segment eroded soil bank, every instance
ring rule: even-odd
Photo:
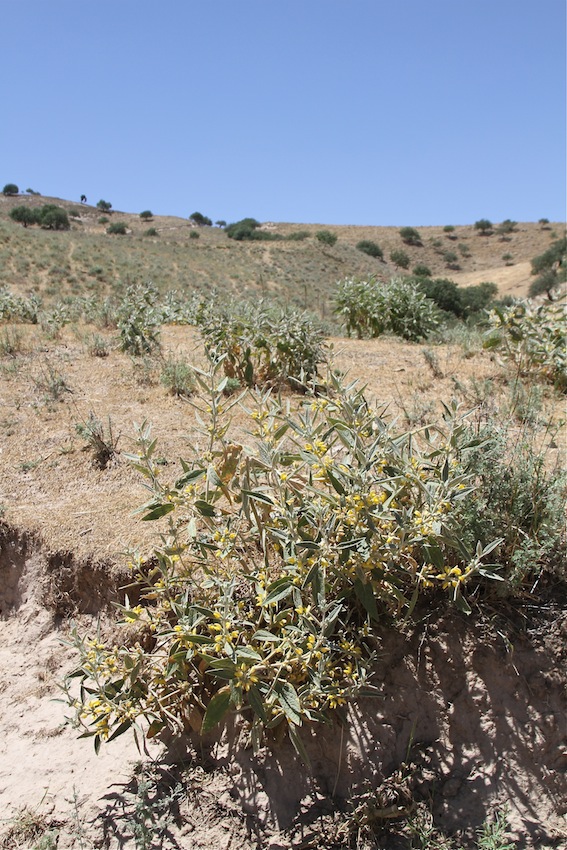
[[[375,680],[382,694],[349,706],[344,723],[302,730],[311,765],[302,765],[286,738],[255,755],[247,748],[245,722],[230,722],[214,740],[150,745],[147,754],[138,753],[131,738],[124,736],[95,755],[89,741],[78,740],[74,730],[64,725],[65,711],[58,686],[75,661],[64,642],[73,621],[81,631],[115,634],[112,602],[119,599],[126,576],[112,563],[79,560],[70,553],[49,552],[39,539],[0,524],[0,613],[3,635],[0,651],[0,712],[4,732],[0,744],[0,847],[36,847],[37,838],[21,839],[14,830],[24,806],[35,813],[62,848],[247,848],[328,847],[353,846],[411,848],[405,824],[426,807],[436,828],[455,839],[455,846],[473,847],[477,827],[506,806],[510,838],[518,848],[562,848],[567,843],[567,622],[564,588],[554,588],[547,603],[494,606],[491,614],[464,616],[448,609],[439,615],[421,616],[403,632],[385,628],[376,635],[380,649]],[[151,843],[141,844],[141,825],[151,832]],[[359,827],[371,820],[374,838]]]

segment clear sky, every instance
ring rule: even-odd
[[[390,225],[467,224],[483,218],[499,221],[565,220],[566,150],[566,0],[199,0],[0,0],[2,43],[0,51],[0,188],[7,182],[66,199],[109,200],[117,210],[188,216],[195,211],[230,222],[249,215],[263,221]]]

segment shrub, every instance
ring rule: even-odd
[[[559,288],[567,279],[567,236],[552,243],[550,247],[542,254],[532,259],[531,264],[531,274],[539,276],[530,284],[529,293],[531,297],[545,293],[551,300],[553,291]]]
[[[474,228],[479,231],[481,235],[491,235],[493,226],[491,221],[487,219],[482,219],[475,222]]]
[[[311,236],[310,231],[306,230],[299,230],[291,233],[287,235],[286,239],[289,241],[303,241]]]
[[[443,255],[446,266],[451,269],[456,270],[460,269],[460,266],[458,262],[458,255],[452,251],[445,251]]]
[[[497,226],[497,232],[503,234],[508,234],[516,231],[517,227],[517,222],[509,219],[506,219]]]
[[[110,219],[106,216],[102,216],[98,218],[98,223],[102,225],[106,224],[108,223]]]
[[[39,220],[42,227],[46,229],[59,230],[66,230],[70,229],[70,222],[66,211],[62,208],[55,205],[48,204],[41,207],[39,213]]]
[[[452,234],[455,230],[455,227],[452,225],[447,225],[443,227],[443,231],[448,234]]]
[[[371,240],[362,240],[357,243],[356,248],[360,251],[368,255],[379,259],[383,259],[383,251],[379,245],[375,242]]]
[[[34,196],[38,196],[42,194],[41,193],[33,190],[34,189],[28,188],[24,191],[26,191],[26,193]]]
[[[417,246],[421,246],[422,244],[421,238],[419,232],[415,228],[411,227],[403,227],[399,229],[399,234],[405,244],[410,245]]]
[[[498,292],[498,288],[496,284],[492,282],[483,282],[477,285],[460,288],[463,316],[466,318],[485,310],[490,306]]]
[[[390,254],[390,260],[398,267],[404,269],[408,269],[410,262],[410,258],[408,254],[404,251],[400,249],[394,249]]]
[[[76,432],[87,441],[86,448],[91,451],[94,465],[101,469],[106,469],[109,463],[114,459],[118,452],[117,446],[120,435],[116,436],[113,433],[111,420],[108,416],[108,424],[106,427],[97,417],[92,411],[89,414],[88,419],[75,425]]]
[[[260,226],[260,222],[252,218],[246,218],[228,225],[225,229],[227,236],[238,241],[257,238],[257,230]]]
[[[288,384],[297,389],[316,378],[318,367],[324,360],[323,332],[308,314],[285,309],[279,311],[267,308],[261,300],[256,306],[241,305],[239,309],[225,310],[214,304],[201,311],[197,317],[197,323],[204,339],[207,352],[214,359],[222,358],[226,377],[237,379],[243,386],[277,386]]]
[[[338,239],[337,235],[333,233],[326,229],[315,232],[316,239],[323,244],[331,246],[335,245]]]
[[[102,199],[98,201],[96,205],[99,210],[106,212],[110,212],[112,208],[112,204]]]
[[[19,193],[19,189],[17,185],[12,183],[7,183],[4,187],[2,191],[4,195],[9,196],[16,195]]]
[[[142,220],[147,221],[153,218],[153,213],[149,210],[145,210],[140,213],[139,216]]]
[[[12,219],[27,228],[29,225],[38,224],[40,220],[40,215],[38,209],[23,205],[12,208],[9,214]]]
[[[116,235],[127,235],[127,228],[125,222],[116,222],[111,224],[106,230],[107,234]]]
[[[439,309],[452,314],[461,319],[465,319],[485,309],[492,301],[497,292],[496,284],[486,282],[475,286],[459,287],[451,280],[440,278],[431,279],[427,278],[421,278],[416,281],[419,290],[435,303]]]
[[[155,237],[159,235],[157,229],[154,227],[152,227],[147,229],[144,233],[145,236],[150,237]]]
[[[226,227],[227,222],[223,220],[218,220],[214,223],[219,227],[222,228]]]
[[[194,231],[194,230],[190,232],[189,237],[191,239],[198,239],[200,238],[200,234],[196,231]]]
[[[124,298],[117,311],[117,326],[120,334],[121,350],[136,356],[141,356],[152,352],[160,346],[159,338],[161,319],[157,306],[157,291],[151,283],[145,286],[138,285],[128,287]]]
[[[199,212],[195,212],[189,216],[189,219],[195,223],[199,226],[212,226],[212,220]]]
[[[335,297],[335,313],[343,320],[349,337],[354,331],[358,338],[379,336],[385,333],[392,333],[410,341],[425,339],[437,324],[434,314],[432,302],[410,281],[394,279],[387,284],[372,278],[365,280],[353,278],[340,281]]]
[[[413,271],[413,275],[420,277],[431,277],[432,273],[431,269],[427,266],[423,264],[419,264],[414,267]]]
[[[28,322],[32,324],[37,324],[41,303],[37,296],[33,293],[29,298],[15,295],[8,290],[7,288],[0,286],[0,321],[11,321]]]
[[[208,733],[231,711],[249,720],[251,741],[256,751],[267,732],[281,725],[302,757],[306,758],[299,731],[303,723],[325,721],[352,697],[379,691],[367,682],[378,648],[373,627],[383,616],[399,622],[410,616],[421,593],[436,599],[445,592],[462,608],[469,611],[464,595],[495,572],[482,562],[493,546],[466,551],[452,517],[467,494],[468,480],[461,469],[466,447],[462,422],[448,420],[444,427],[427,429],[419,446],[413,434],[401,434],[373,412],[357,387],[344,387],[330,376],[329,394],[309,398],[296,414],[287,414],[268,395],[259,398],[249,418],[257,444],[245,448],[228,432],[231,403],[222,394],[223,381],[214,370],[199,379],[204,397],[198,409],[211,411],[201,430],[206,447],[184,461],[178,480],[164,484],[155,457],[156,443],[145,424],[140,431],[135,466],[144,476],[152,495],[143,512],[145,522],[168,516],[168,533],[149,558],[131,556],[132,578],[141,591],[139,604],[120,606],[123,625],[135,624],[140,641],[105,645],[100,639],[71,633],[80,662],[68,681],[68,701],[79,729],[98,747],[135,725],[150,738],[165,729],[176,736],[192,730]],[[81,688],[69,688],[78,677]]]
[[[555,302],[546,302],[538,306],[529,301],[522,301],[508,307],[495,307],[490,313],[491,328],[486,334],[484,348],[500,350],[504,358],[514,364],[519,374],[529,376],[537,375],[552,383],[561,391],[567,391],[567,351],[565,345],[565,325],[567,314],[566,307]]]
[[[546,226],[550,224],[549,219],[545,218],[539,218],[538,223],[542,226],[542,230],[546,229],[550,229]]]

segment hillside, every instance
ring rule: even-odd
[[[332,313],[332,294],[336,281],[345,277],[375,275],[386,278],[405,272],[390,260],[391,251],[403,250],[409,257],[409,272],[417,265],[426,265],[435,277],[445,277],[463,285],[489,280],[497,284],[502,295],[525,295],[530,281],[530,259],[542,253],[565,228],[560,224],[520,223],[513,232],[499,234],[496,226],[492,236],[481,236],[472,224],[458,225],[447,234],[442,227],[417,227],[422,240],[421,246],[404,245],[397,227],[330,226],[315,224],[264,223],[261,228],[285,238],[281,241],[239,242],[232,240],[218,227],[198,227],[188,220],[162,216],[143,222],[138,215],[120,212],[103,214],[94,206],[38,196],[0,196],[0,278],[17,291],[37,293],[49,300],[72,295],[108,295],[124,284],[150,281],[162,291],[174,289],[183,292],[217,292],[270,297],[318,313],[324,320]],[[47,232],[35,227],[25,228],[9,219],[10,210],[21,205],[36,207],[52,202],[66,209],[72,221],[69,232]],[[370,257],[355,248],[361,240],[372,240],[382,248],[384,261]],[[335,246],[321,244],[314,234],[324,228],[338,237]],[[107,226],[124,221],[128,232],[125,236],[106,234]],[[286,237],[304,233],[310,234],[300,241],[287,241]],[[145,235],[151,227],[158,236]]]

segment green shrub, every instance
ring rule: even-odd
[[[487,308],[497,293],[497,286],[492,283],[482,283],[475,286],[459,287],[451,280],[440,278],[431,279],[427,278],[421,278],[415,281],[419,289],[443,311],[452,314],[460,319],[465,319]]]
[[[109,218],[106,216],[102,216],[98,218],[98,223],[102,225],[106,224],[109,222]]]
[[[482,219],[475,222],[474,228],[479,231],[481,235],[490,235],[492,232],[493,226],[491,221],[487,219]]]
[[[545,294],[552,300],[554,291],[559,289],[567,279],[567,236],[554,242],[544,253],[533,258],[531,262],[531,274],[538,276],[530,285],[529,292],[530,298],[541,294]]]
[[[159,235],[157,229],[154,227],[152,227],[147,229],[144,233],[145,236],[150,237],[156,237]]]
[[[125,222],[115,222],[111,224],[106,230],[107,234],[116,235],[127,235],[127,228]]]
[[[39,211],[35,208],[24,205],[13,208],[9,214],[12,219],[17,222],[22,224],[26,228],[30,225],[39,224],[40,220]]]
[[[503,234],[508,234],[516,231],[517,227],[517,222],[509,219],[506,219],[498,225],[496,229],[498,233]]]
[[[410,258],[408,254],[404,251],[400,249],[394,249],[390,254],[390,260],[398,267],[404,269],[408,269],[410,262]]]
[[[419,264],[414,267],[413,271],[413,275],[420,277],[431,277],[432,273],[431,269],[427,266],[423,264]]]
[[[567,311],[564,305],[553,302],[546,302],[537,306],[527,300],[508,307],[495,307],[490,313],[491,328],[486,334],[484,346],[490,349],[499,349],[504,359],[514,364],[519,374],[529,377],[537,375],[552,383],[561,391],[567,391],[567,350],[565,344]]]
[[[139,216],[142,220],[147,221],[153,218],[153,213],[149,210],[145,210],[140,213]]]
[[[41,206],[39,213],[39,220],[42,227],[46,229],[59,230],[66,230],[70,229],[70,222],[66,211],[62,208],[51,204]]]
[[[207,733],[233,711],[249,721],[251,742],[257,750],[266,732],[281,725],[302,757],[306,758],[298,729],[305,723],[324,721],[351,698],[379,691],[368,682],[376,654],[375,623],[383,618],[400,622],[410,616],[420,594],[429,594],[435,606],[445,591],[462,609],[469,610],[464,595],[495,574],[483,561],[493,546],[466,551],[453,519],[470,483],[463,473],[463,423],[453,420],[424,432],[419,446],[414,434],[401,434],[371,410],[361,392],[330,377],[329,394],[309,397],[297,413],[287,414],[267,395],[258,398],[249,418],[256,444],[244,447],[228,429],[232,402],[224,397],[218,371],[199,377],[203,395],[199,410],[210,412],[200,431],[205,444],[183,463],[178,479],[166,484],[155,459],[156,443],[145,424],[140,431],[135,463],[153,494],[144,511],[145,522],[168,517],[168,533],[149,557],[131,556],[132,579],[140,590],[140,603],[120,606],[124,625],[135,624],[140,641],[113,644],[72,632],[72,642],[79,654],[78,666],[69,679],[68,699],[79,729],[99,747],[143,720],[148,738],[167,728],[175,737],[191,730]],[[81,688],[69,687],[78,677]]]
[[[311,233],[307,230],[299,230],[291,233],[287,235],[286,239],[289,241],[303,241],[310,237]]]
[[[383,259],[383,251],[379,245],[375,242],[371,240],[362,240],[357,243],[356,248],[360,251],[368,255],[379,259]]]
[[[253,218],[246,218],[226,226],[225,231],[228,237],[238,241],[255,238],[253,235],[260,226],[260,222]]]
[[[358,338],[369,337],[373,338],[386,333],[392,333],[409,341],[416,341],[427,338],[437,324],[432,303],[413,282],[394,278],[388,284],[371,277],[365,280],[354,278],[345,279],[339,283],[334,299],[335,303],[335,313],[342,319],[349,337],[354,332]]]
[[[41,303],[37,296],[33,294],[28,297],[17,296],[10,292],[7,288],[0,286],[0,321],[14,321],[37,324]]]
[[[482,282],[480,284],[461,288],[460,293],[463,315],[466,318],[485,311],[492,303],[498,292],[498,288],[496,284],[492,282]]]
[[[415,228],[411,227],[403,227],[399,229],[399,234],[405,244],[416,246],[421,246],[422,243],[420,234]]]
[[[4,195],[9,196],[16,195],[19,193],[19,189],[17,185],[12,183],[7,183],[4,187],[2,191]]]
[[[458,255],[452,251],[445,251],[443,255],[446,266],[453,270],[457,270],[461,268],[458,262]]]
[[[447,225],[443,227],[443,232],[448,233],[446,234],[451,234],[455,231],[455,227],[452,225]]]
[[[255,305],[242,305],[237,309],[226,310],[213,303],[198,314],[197,321],[209,356],[215,359],[222,358],[226,377],[237,379],[243,386],[279,386],[286,383],[297,389],[316,378],[319,365],[325,360],[322,330],[308,314],[289,310],[276,310],[268,308],[262,301]]]
[[[200,234],[196,231],[194,230],[190,232],[189,237],[191,239],[198,239],[200,238]]]
[[[337,235],[333,233],[326,229],[315,232],[316,239],[323,244],[331,246],[335,245],[338,239]]]
[[[96,205],[99,210],[106,212],[110,212],[112,208],[112,204],[102,199],[98,201]]]

